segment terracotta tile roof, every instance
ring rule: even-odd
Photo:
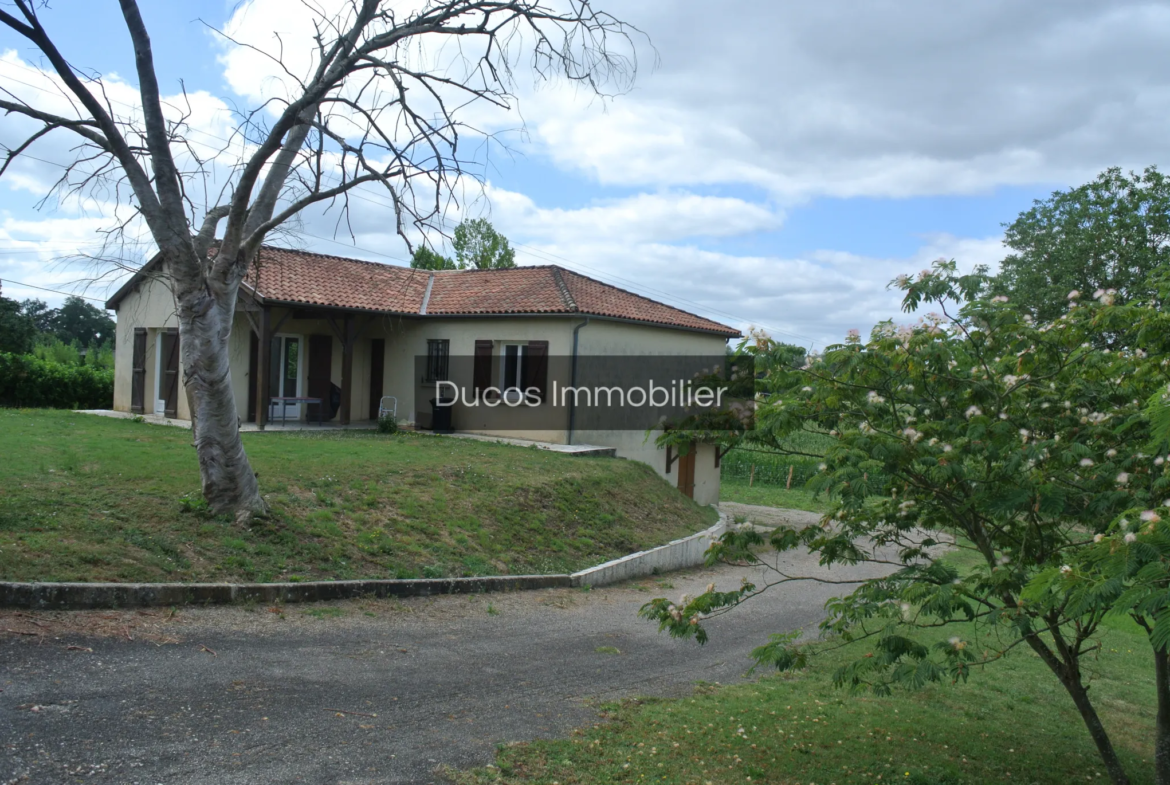
[[[374,263],[328,255],[269,247],[263,247],[245,282],[267,300],[401,313],[417,313],[426,291],[429,278],[428,272],[399,266]]]
[[[531,266],[498,270],[426,271],[301,251],[264,247],[257,265],[245,283],[267,300],[407,314],[428,315],[585,314],[708,332],[734,337],[741,334],[735,329],[557,266]]]
[[[435,276],[435,281],[427,308],[427,314],[498,314],[521,313],[565,313],[571,311],[556,283],[551,267],[517,267],[497,270],[438,271]]]
[[[638,295],[577,273],[565,270],[562,274],[570,294],[581,312],[695,329],[723,333],[735,337],[740,335],[739,331],[716,322]]]

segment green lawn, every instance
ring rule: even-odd
[[[861,645],[818,657],[809,671],[771,676],[744,685],[699,688],[691,699],[630,701],[606,710],[607,722],[575,733],[570,739],[502,747],[494,767],[456,774],[461,785],[514,784],[604,785],[626,783],[818,785],[882,785],[890,782],[917,785],[980,785],[994,783],[1064,785],[1075,782],[1108,782],[1094,747],[1072,703],[1054,677],[1030,651],[1021,650],[959,685],[936,685],[883,698],[837,690],[830,679],[836,666],[857,655]],[[1107,631],[1092,681],[1093,697],[1135,784],[1152,783],[1153,685],[1148,641],[1133,629],[1121,627]],[[974,634],[968,629],[949,628],[940,637]]]
[[[720,501],[725,501],[815,512],[825,512],[828,508],[828,501],[825,493],[816,494],[803,488],[794,488],[787,491],[783,485],[756,483],[749,486],[748,482],[740,480],[725,480],[721,484]]]
[[[662,783],[673,785],[720,785],[762,783],[773,785],[977,785],[1007,783],[1022,785],[1068,785],[1073,782],[1109,782],[1094,746],[1068,695],[1044,664],[1027,647],[1017,647],[1005,659],[975,672],[967,683],[930,685],[917,691],[898,689],[889,698],[839,689],[832,684],[835,670],[871,650],[866,640],[814,655],[810,669],[788,673],[761,671],[759,680],[734,686],[700,685],[692,698],[635,700],[605,707],[601,724],[574,732],[570,738],[502,747],[493,766],[454,774],[458,785],[591,785]],[[1152,784],[1155,711],[1152,659],[1147,635],[1126,619],[1113,619],[1099,637],[1099,656],[1084,661],[1093,700],[1135,785]],[[974,644],[1001,634],[999,630],[958,623],[918,637],[927,645],[957,635]],[[978,557],[960,550],[946,557],[962,569],[975,565]],[[750,603],[734,613],[751,613]]]
[[[417,434],[380,435],[373,432],[252,433],[242,437],[273,515],[246,528],[202,511],[197,464],[189,430],[57,411],[0,409],[0,580],[253,581],[448,576],[572,571],[701,530],[715,521],[715,511],[695,505],[641,464],[625,460],[573,457],[542,450]]]

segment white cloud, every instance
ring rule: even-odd
[[[912,321],[914,317],[900,313],[901,294],[886,287],[900,273],[916,273],[938,258],[955,259],[964,271],[983,264],[993,269],[1005,252],[1000,237],[965,238],[942,234],[921,237],[918,249],[904,257],[875,257],[826,248],[794,259],[771,255],[738,255],[705,249],[687,240],[718,234],[728,221],[743,221],[730,231],[741,234],[777,225],[778,214],[732,199],[718,199],[677,192],[638,196],[574,210],[540,208],[524,195],[489,187],[493,223],[515,242],[519,264],[557,264],[745,330],[751,324],[768,327],[781,340],[820,347],[841,341],[850,327],[866,332],[881,320]],[[352,202],[353,241],[344,232],[335,238],[333,216],[307,213],[301,241],[313,250],[389,263],[406,263],[400,241],[386,225],[387,206],[373,198]]]
[[[207,182],[214,197],[215,176],[213,160],[225,149],[228,157],[240,151],[239,143],[232,145],[233,113],[222,99],[202,90],[160,97],[164,114],[171,123],[183,119],[185,139],[209,170]],[[38,199],[44,197],[64,173],[64,168],[77,160],[82,139],[68,130],[57,129],[34,143],[3,176],[7,188],[25,192]],[[68,90],[56,74],[36,67],[24,60],[14,50],[4,50],[0,55],[0,82],[16,98],[42,111],[68,118],[81,118],[75,101],[67,98]],[[103,75],[100,87],[90,84],[91,91],[102,96],[108,108],[124,129],[132,125],[141,129],[141,104],[138,90],[115,73]],[[105,172],[79,194],[70,194],[67,189],[60,193],[67,197],[58,207],[74,213],[114,207],[120,172],[116,168]],[[14,149],[42,127],[41,122],[16,114],[8,114],[0,128],[0,145],[7,149]],[[174,154],[181,169],[196,169],[192,158],[184,148],[174,145]],[[79,182],[98,168],[96,162],[79,166],[70,181]],[[95,149],[91,146],[81,154],[92,155]],[[139,141],[131,137],[129,142],[135,145]]]
[[[1150,67],[1170,43],[1170,5],[1142,0],[1021,4],[1002,0],[960,5],[913,0],[891,4],[828,0],[815,4],[744,0],[733,9],[695,0],[649,0],[635,4],[611,4],[611,10],[649,33],[661,63],[656,70],[648,47],[641,52],[643,69],[633,93],[603,102],[571,85],[533,82],[518,59],[517,99],[531,136],[513,142],[566,170],[583,173],[601,183],[654,189],[726,184],[760,186],[785,203],[823,196],[903,196],[986,192],[1000,185],[1083,181],[1110,164],[1140,167],[1163,159],[1170,104],[1170,75]],[[250,44],[272,52],[282,42],[291,73],[305,76],[312,65],[310,7],[273,0],[252,0],[237,9],[226,29]],[[283,93],[291,79],[254,49],[228,47],[221,57],[232,90],[256,102]],[[519,125],[517,112],[469,106],[466,117],[477,128],[493,132]],[[401,54],[432,65],[463,69],[456,47],[427,44]]]
[[[939,235],[925,238],[915,253],[903,258],[876,258],[829,250],[819,251],[802,258],[730,255],[688,246],[649,242],[632,246],[610,242],[534,243],[535,253],[522,248],[517,258],[523,263],[556,263],[743,329],[752,324],[767,327],[780,340],[819,347],[842,341],[848,329],[857,328],[865,334],[878,322],[892,318],[899,322],[913,321],[914,317],[900,312],[901,294],[886,287],[900,273],[916,273],[938,258],[955,259],[963,271],[980,264],[994,265],[1003,255],[999,238],[974,239]]]
[[[34,219],[21,219],[5,214],[0,219],[0,276],[4,296],[13,299],[40,299],[57,305],[69,294],[80,294],[101,299],[113,292],[125,277],[124,267],[143,263],[153,248],[152,243],[134,240],[131,235],[136,226],[130,225],[127,238],[106,243],[109,220],[102,215],[73,217],[60,215]]]
[[[733,9],[697,0],[648,0],[608,5],[650,33],[662,62],[657,70],[645,69],[633,93],[603,103],[554,82],[535,89],[522,79],[518,98],[530,136],[507,138],[533,159],[635,193],[570,209],[544,207],[529,196],[493,184],[486,187],[492,221],[524,247],[520,258],[537,263],[540,251],[575,261],[595,274],[725,320],[759,323],[824,343],[898,313],[899,297],[884,287],[897,273],[917,271],[940,255],[965,265],[996,263],[1003,254],[999,238],[922,237],[920,249],[904,258],[878,258],[828,248],[791,259],[767,254],[737,256],[701,247],[704,240],[747,236],[780,228],[787,205],[823,196],[876,197],[982,193],[1007,184],[1080,183],[1107,166],[1163,163],[1170,105],[1170,75],[1155,67],[1170,40],[1170,6],[1160,2],[1071,0],[1061,3],[986,2],[942,5],[921,0],[879,4],[829,0],[814,4],[743,0]],[[312,64],[306,6],[274,0],[253,0],[237,7],[226,29],[251,44],[271,48],[280,33],[294,74],[307,74]],[[220,52],[227,88],[253,105],[286,90],[287,78],[255,50],[226,47]],[[350,202],[359,257],[405,256],[400,241],[388,230],[386,199],[376,194]],[[196,126],[204,135],[227,136],[231,114],[219,96],[196,95]],[[306,243],[336,254],[346,248],[323,240],[337,230],[337,211],[305,215]],[[5,177],[9,185],[36,194],[56,173],[32,160]],[[517,112],[471,109],[469,121],[488,132],[516,126]],[[703,195],[707,186],[756,187],[768,195],[760,200]],[[422,61],[455,62],[453,50],[423,49],[410,55]],[[115,76],[108,78],[117,100],[137,104],[134,90]],[[28,79],[4,68],[28,66],[10,51],[0,58],[0,77]],[[66,135],[43,144],[46,160],[67,153]],[[13,119],[0,129],[0,142],[27,128]]]
[[[660,71],[643,73],[637,91],[614,102],[605,113],[563,91],[544,90],[526,96],[523,105],[533,137],[557,166],[585,173],[603,183],[653,187],[742,182],[763,187],[787,201],[819,196],[899,196],[983,192],[1004,184],[1083,181],[1108,165],[1142,166],[1162,160],[1170,105],[1170,75],[1149,67],[1170,42],[1170,6],[1145,2],[1025,4],[1000,1],[960,5],[912,1],[884,4],[829,0],[817,4],[758,1],[737,4],[734,12],[694,0],[662,1],[619,7],[652,36],[663,60]]]
[[[633,243],[653,241],[666,242],[688,238],[734,236],[779,228],[783,216],[764,206],[736,198],[705,196],[679,191],[638,194],[628,198],[608,200],[577,209],[540,208],[526,195],[489,186],[485,194],[491,205],[493,221],[508,235],[538,240],[555,238],[559,243],[588,242],[603,238]]]

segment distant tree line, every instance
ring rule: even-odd
[[[97,367],[112,368],[115,333],[115,323],[105,310],[91,304],[81,297],[69,296],[60,308],[51,308],[42,300],[28,299],[21,302],[0,296],[0,352],[17,355],[34,355],[44,360],[65,364],[86,364]]]

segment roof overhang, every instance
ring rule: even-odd
[[[316,309],[338,313],[359,313],[407,318],[428,319],[459,319],[554,318],[578,319],[583,318],[714,336],[730,339],[743,337],[741,332],[732,328],[716,329],[593,313],[583,310],[520,312],[478,312],[456,313],[406,311],[389,309],[375,309],[333,305],[291,300],[284,300],[266,297],[245,281],[239,286],[242,299],[263,307],[278,307]],[[121,301],[138,287],[142,280],[162,264],[162,253],[157,253],[107,300],[105,308],[116,311]],[[430,291],[430,282],[428,282],[428,296]]]

